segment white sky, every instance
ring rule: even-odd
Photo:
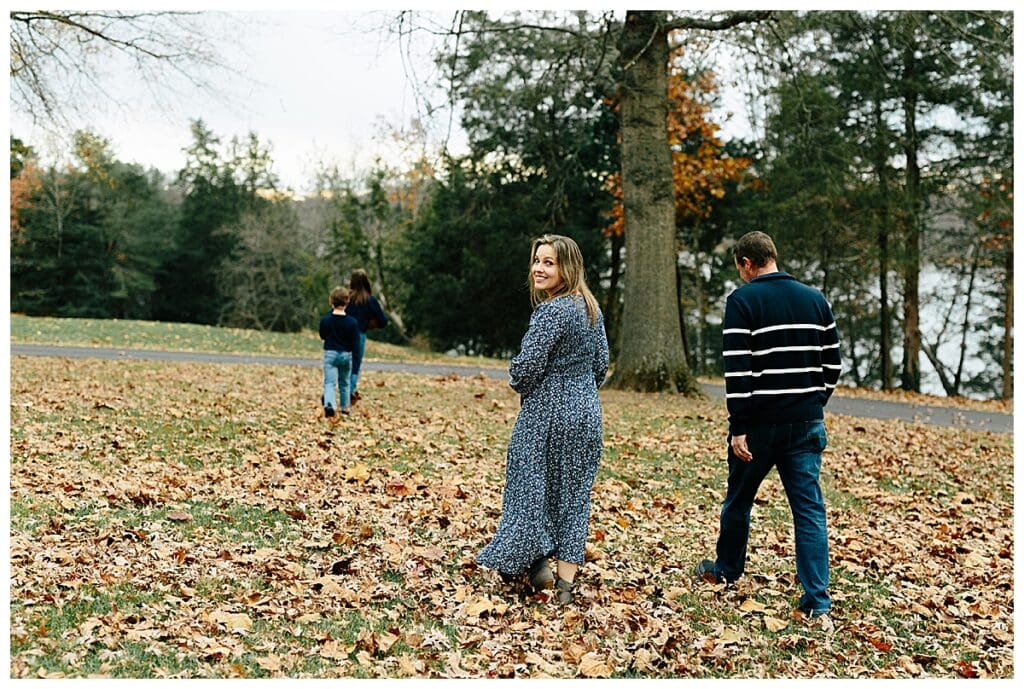
[[[99,96],[83,118],[72,121],[74,128],[87,128],[109,139],[118,158],[173,174],[184,165],[184,148],[190,144],[189,120],[200,118],[223,141],[255,131],[262,142],[270,143],[274,167],[282,186],[301,192],[310,190],[313,170],[319,161],[336,164],[345,172],[367,168],[377,154],[395,165],[402,162],[397,146],[387,144],[386,127],[407,128],[412,120],[423,115],[425,104],[416,94],[436,82],[431,57],[434,39],[424,33],[416,33],[409,55],[383,27],[401,6],[376,5],[355,9],[347,2],[344,11],[327,2],[265,3],[228,0],[213,6],[231,12],[231,21],[210,15],[210,27],[229,34],[229,40],[217,43],[225,60],[238,71],[215,75],[217,98],[188,89],[182,97],[167,96],[157,104],[125,61],[111,61],[104,85],[124,103],[122,108],[102,107],[107,98]],[[10,132],[34,146],[47,162],[66,154],[67,144],[50,140],[25,114],[10,110]],[[727,139],[746,130],[742,99],[723,90],[724,109],[734,112],[732,121],[723,124],[722,135]],[[428,120],[429,144],[436,147],[448,134],[449,114],[446,109]],[[464,139],[455,117],[448,146],[455,151],[464,150]],[[431,3],[437,22],[447,25],[455,9]],[[443,105],[443,95],[435,90],[429,97],[434,105]],[[206,9],[201,6],[175,2],[174,9]],[[150,2],[132,2],[131,6],[154,5]],[[78,10],[94,3],[77,2]],[[724,87],[729,75],[722,73]],[[493,3],[475,3],[479,8]],[[753,3],[767,8],[771,3]]]
[[[232,14],[229,20],[211,15],[210,26],[228,32],[233,40],[219,44],[223,57],[237,72],[215,74],[217,97],[186,89],[182,97],[166,97],[157,104],[124,60],[112,60],[102,83],[124,103],[120,108],[103,107],[104,97],[71,124],[76,128],[87,128],[109,139],[118,158],[173,173],[184,165],[184,148],[192,142],[188,122],[199,117],[223,141],[255,131],[261,141],[271,143],[274,168],[284,186],[300,191],[308,189],[316,160],[336,163],[344,170],[367,167],[377,153],[396,163],[397,149],[386,144],[385,126],[406,128],[425,108],[414,85],[422,85],[431,77],[430,36],[420,35],[409,50],[383,27],[395,11],[364,12],[267,10]],[[47,159],[65,148],[27,117],[11,108],[11,133],[33,145]],[[447,113],[434,121],[434,144],[447,134]],[[461,140],[456,121],[450,146],[458,150]]]

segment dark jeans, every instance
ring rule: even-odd
[[[727,491],[720,517],[720,534],[717,545],[716,575],[731,582],[739,578],[744,572],[752,506],[760,485],[772,467],[777,466],[793,516],[796,553],[797,574],[805,592],[800,601],[800,607],[807,612],[822,613],[831,609],[831,599],[827,590],[829,582],[829,559],[825,505],[819,482],[821,454],[827,443],[824,422],[819,420],[784,424],[754,426],[747,434],[747,442],[753,458],[750,462],[743,462],[734,455],[730,447],[728,455],[729,474]]]

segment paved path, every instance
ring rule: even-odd
[[[1009,433],[1013,432],[1013,416],[1009,414],[968,410],[917,404],[832,396],[827,409],[833,413],[857,417],[885,419],[898,419],[908,422]],[[295,357],[264,355],[225,354],[196,352],[18,344],[11,344],[10,356],[37,356],[126,360],[149,360],[189,362],[273,365],[321,366],[319,359],[312,357]],[[363,365],[364,371],[405,372],[426,375],[474,375],[481,374],[498,379],[507,379],[507,370],[440,363],[419,363],[366,360]],[[711,398],[724,399],[724,385],[704,384],[704,390]]]

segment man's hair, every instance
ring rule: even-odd
[[[759,267],[765,266],[770,260],[777,260],[778,256],[776,246],[769,235],[760,231],[752,231],[739,238],[732,248],[734,258],[738,261],[743,258],[748,258],[754,266]]]
[[[349,301],[349,289],[343,286],[337,286],[331,292],[329,298],[331,304],[334,308],[338,308],[347,305]]]

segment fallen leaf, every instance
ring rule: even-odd
[[[271,655],[256,659],[256,664],[260,667],[270,672],[280,672],[282,668],[281,663],[281,657],[274,655]]]
[[[582,657],[579,664],[578,674],[588,678],[606,678],[611,676],[612,671],[603,657],[597,651],[591,651]]]
[[[370,477],[369,469],[365,463],[360,462],[346,469],[344,476],[346,481],[353,481],[361,483],[365,483]]]
[[[245,613],[234,613],[227,611],[219,610],[210,614],[209,619],[214,622],[224,625],[229,632],[240,630],[245,631],[251,630],[253,623],[249,616]]]
[[[489,599],[485,597],[480,597],[466,604],[463,609],[466,615],[470,617],[477,617],[486,612],[492,609],[493,605]]]
[[[766,606],[751,598],[746,598],[740,606],[740,610],[744,612],[756,612],[761,613],[766,611]]]

